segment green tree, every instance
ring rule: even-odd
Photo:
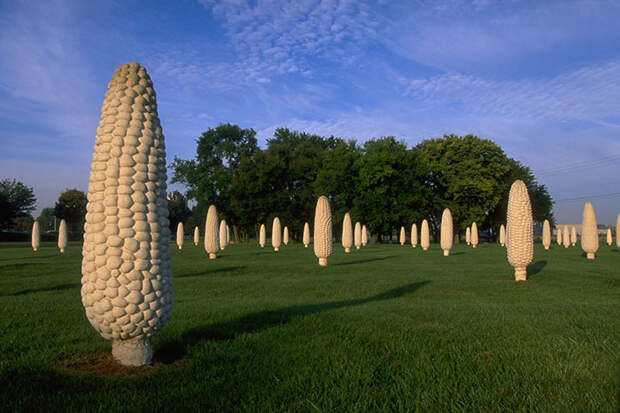
[[[21,182],[9,178],[0,181],[0,227],[8,228],[16,217],[27,216],[35,209],[36,199],[33,192],[33,189],[26,186]]]
[[[78,232],[83,228],[86,212],[87,198],[85,193],[77,189],[66,189],[59,197],[54,208],[54,215],[59,219],[65,219],[71,232]]]
[[[54,208],[43,208],[37,220],[42,231],[50,231],[54,229],[55,217],[54,213]]]
[[[191,215],[191,211],[189,207],[187,198],[179,191],[174,191],[168,194],[167,199],[168,201],[169,223],[171,234],[176,234],[177,226],[179,222],[184,222],[184,232],[188,233],[190,227],[185,225],[186,221]]]

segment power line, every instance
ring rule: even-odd
[[[610,157],[601,159],[594,161],[585,162],[565,165],[561,167],[553,168],[549,168],[542,172],[537,172],[536,175],[537,177],[541,176],[546,177],[555,175],[581,171],[589,169],[598,168],[610,165],[616,164],[620,164],[620,156],[614,158]]]
[[[611,161],[620,160],[620,153],[618,154],[613,154],[600,158],[592,160],[588,160],[573,162],[568,161],[562,162],[562,166],[558,167],[553,167],[538,169],[536,171],[541,174],[545,174],[549,172],[553,172],[559,169],[574,168],[586,166],[593,164],[597,164],[603,162],[607,162]]]
[[[610,193],[594,195],[577,197],[571,198],[567,198],[554,201],[555,203],[568,202],[582,201],[589,200],[612,199],[618,197],[620,197],[620,192],[616,192],[614,193]]]

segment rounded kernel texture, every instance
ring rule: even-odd
[[[515,281],[525,281],[527,278],[526,268],[533,258],[533,221],[531,205],[526,185],[520,180],[516,180],[512,185],[510,189],[507,212],[507,238],[506,242],[508,262],[515,268]]]
[[[102,104],[101,117],[95,139],[93,159],[89,181],[88,201],[84,236],[82,270],[82,300],[89,323],[106,339],[114,341],[114,357],[123,365],[141,365],[150,363],[150,346],[147,339],[164,326],[171,313],[173,297],[166,190],[165,148],[151,79],[143,67],[134,62],[118,66],[110,82]],[[138,93],[131,87],[139,82],[150,86]],[[144,285],[152,287],[156,283],[153,294],[145,294]],[[152,120],[149,124],[140,122],[146,117]],[[131,106],[131,102],[138,101],[144,104]],[[143,157],[135,156],[136,152],[148,155]]]

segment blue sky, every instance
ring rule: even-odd
[[[193,157],[196,137],[206,129],[226,121],[257,130],[261,144],[280,126],[321,134],[363,140],[392,134],[412,145],[443,133],[473,134],[494,140],[511,156],[532,167],[540,182],[547,185],[556,202],[555,215],[561,223],[580,223],[584,199],[593,200],[599,223],[614,224],[620,205],[620,2],[612,1],[378,1],[212,1],[208,0],[150,1],[0,1],[0,177],[14,177],[35,188],[39,209],[53,205],[61,191],[72,186],[86,190],[95,132],[106,86],[117,66],[134,60],[144,64],[154,81],[169,157]]]

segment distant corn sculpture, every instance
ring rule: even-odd
[[[223,251],[227,245],[227,227],[226,220],[222,220],[220,223],[219,228],[219,249]]]
[[[406,237],[405,228],[402,226],[401,225],[400,232],[399,241],[401,246],[405,246],[404,245],[406,241]]]
[[[450,250],[453,245],[453,222],[451,212],[449,208],[445,208],[442,214],[441,226],[440,241],[440,245],[444,256],[449,256]]]
[[[309,223],[307,222],[306,221],[304,225],[303,236],[303,243],[305,248],[307,248],[310,242],[310,232]]]
[[[259,244],[261,248],[264,248],[266,241],[266,229],[264,224],[261,224],[259,232]]]
[[[283,230],[283,243],[285,246],[288,245],[289,241],[289,231],[287,226],[285,226]]]
[[[324,196],[320,196],[315,207],[314,230],[314,251],[319,261],[319,265],[326,266],[328,257],[331,255],[332,249],[332,217],[328,199]]]
[[[177,226],[176,237],[176,243],[178,247],[179,250],[181,250],[183,246],[184,238],[184,234],[183,223],[179,222]]]
[[[362,246],[366,246],[368,242],[368,232],[365,224],[363,225],[362,226]]]
[[[59,226],[58,233],[58,247],[60,250],[60,254],[64,253],[65,249],[67,246],[67,242],[68,238],[67,229],[66,223],[64,219],[62,219]]]
[[[194,245],[197,246],[198,246],[199,242],[199,230],[198,226],[195,226],[193,238]]]
[[[31,243],[33,251],[38,251],[40,244],[40,234],[38,221],[35,220],[33,224],[31,238]]]
[[[543,245],[545,250],[549,250],[551,243],[551,233],[550,224],[549,220],[545,219],[543,225],[542,239],[542,243]]]
[[[527,265],[533,260],[533,220],[530,200],[525,182],[517,179],[511,186],[509,196],[507,214],[507,255],[509,263],[514,267],[516,281],[525,281],[527,278]]]
[[[278,217],[275,217],[273,221],[272,228],[272,236],[271,238],[272,242],[272,246],[276,252],[280,250],[279,249],[281,245],[281,238],[282,234],[280,221]]]
[[[571,246],[575,246],[577,242],[577,234],[576,227],[573,225],[571,228]]]
[[[227,247],[230,243],[230,228],[228,224],[226,226],[226,245]]]
[[[567,225],[564,225],[562,232],[562,241],[564,248],[569,248],[570,246],[570,234],[569,229]]]
[[[502,224],[500,225],[499,236],[499,241],[501,246],[504,247],[505,245],[506,234],[505,230],[505,226]]]
[[[416,248],[418,241],[417,225],[414,223],[413,225],[412,223],[411,234],[411,244],[413,248]]]
[[[608,228],[606,236],[606,241],[609,246],[611,246],[613,243],[612,233],[611,228]]]
[[[219,235],[219,227],[217,211],[216,207],[214,205],[210,205],[207,214],[205,225],[205,229],[204,246],[205,250],[209,255],[209,259],[216,259],[218,250],[220,246]]]
[[[556,227],[556,242],[558,246],[561,246],[562,244],[562,231],[561,227],[557,226]]]
[[[466,234],[465,239],[466,237],[466,243],[468,246],[471,245],[471,230],[469,226],[466,229]]]
[[[357,250],[358,249],[359,251],[361,244],[361,226],[360,222],[356,222],[354,229],[354,244]]]
[[[424,251],[428,250],[430,246],[430,238],[428,220],[424,219],[421,226],[421,246]]]
[[[342,233],[342,245],[345,250],[345,253],[350,253],[351,246],[353,241],[352,224],[349,212],[346,212],[343,220]]]
[[[471,228],[471,243],[474,249],[475,248],[476,248],[478,244],[479,240],[478,234],[478,230],[476,222],[473,222]]]
[[[587,201],[584,206],[582,221],[581,245],[584,252],[586,253],[587,259],[591,260],[595,259],[595,255],[599,246],[599,242],[597,224],[594,208],[591,202]]]

